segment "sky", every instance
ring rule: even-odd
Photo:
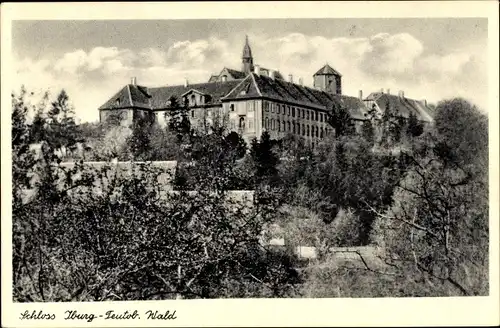
[[[150,87],[181,84],[187,79],[191,83],[207,82],[210,76],[226,67],[240,69],[244,38],[248,35],[255,64],[278,70],[286,77],[291,73],[295,81],[302,77],[305,85],[312,86],[312,75],[326,63],[342,73],[343,94],[355,96],[362,90],[364,95],[383,89],[395,94],[402,89],[406,97],[435,103],[453,97],[465,97],[487,113],[488,91],[488,32],[487,19],[479,18],[351,19],[330,18],[326,19],[269,19],[135,20],[66,21],[62,20],[14,21],[12,27],[12,46],[15,92],[21,85],[38,94],[48,90],[53,98],[62,88],[66,90],[81,122],[98,120],[98,108],[135,77],[138,84]]]

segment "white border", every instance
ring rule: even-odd
[[[1,27],[2,143],[2,198],[2,327],[24,327],[36,325],[40,327],[87,326],[226,326],[311,326],[334,325],[350,326],[445,325],[499,325],[499,237],[498,206],[499,158],[498,154],[499,104],[498,5],[496,1],[456,2],[314,2],[164,3],[50,3],[1,4]],[[80,20],[99,19],[130,19],[271,18],[336,18],[346,18],[487,17],[489,21],[488,38],[489,70],[490,194],[490,295],[486,297],[454,298],[413,298],[353,299],[203,300],[181,301],[80,303],[62,304],[13,304],[11,282],[11,206],[10,183],[11,179],[10,128],[10,97],[9,72],[11,60],[11,20],[22,19],[44,20],[49,19]],[[141,313],[148,309],[163,310],[176,310],[177,320],[158,322],[145,320],[77,322],[61,320],[65,310],[75,309],[88,312],[102,312],[103,308],[118,311],[137,309]],[[34,309],[55,312],[59,319],[54,321],[19,321],[19,313]]]

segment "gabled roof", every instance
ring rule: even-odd
[[[245,72],[240,71],[228,68],[224,68],[222,71],[226,70],[231,76],[232,78],[237,79],[241,79],[245,78],[246,74]]]
[[[331,75],[342,76],[340,73],[327,64],[324,65],[326,66],[324,66],[313,75]]]
[[[353,118],[361,120],[366,119],[364,115],[367,111],[363,101],[355,97],[341,95],[337,95],[314,89],[278,79],[272,79],[266,76],[256,74],[252,73],[227,95],[222,100],[239,99],[244,99],[262,97],[273,99],[284,102],[294,103],[298,105],[303,105],[321,109],[328,111],[334,108],[344,106],[349,109]]]
[[[224,96],[243,80],[231,80],[233,81],[192,84],[186,86],[182,85],[148,88],[143,86],[131,85],[127,85],[105,103],[99,109],[133,108],[148,109],[162,109],[166,108],[169,99],[174,95],[180,102],[183,95],[191,91],[197,92],[206,95],[210,95],[210,104],[216,104],[220,103],[220,98]],[[116,99],[120,99],[120,104],[118,107]]]
[[[425,102],[390,94],[378,92],[373,92],[364,100],[369,101],[375,101],[380,109],[380,110],[384,111],[388,104],[392,110],[393,109],[402,117],[408,118],[411,113],[415,114],[419,120],[429,122],[433,121],[434,112],[432,108],[425,104]]]
[[[106,109],[129,108],[135,108],[150,109],[148,89],[144,87],[130,84],[128,84],[119,91],[98,109]]]

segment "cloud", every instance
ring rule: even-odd
[[[366,94],[381,88],[389,88],[395,92],[403,89],[408,97],[433,101],[448,97],[461,96],[472,100],[484,108],[487,101],[487,70],[485,50],[477,45],[440,54],[429,53],[421,41],[406,33],[394,34],[382,33],[368,37],[350,38],[346,37],[332,38],[305,35],[301,33],[292,33],[273,38],[263,34],[249,36],[255,63],[268,68],[278,69],[285,76],[292,73],[296,79],[302,77],[306,85],[312,85],[312,75],[327,62],[343,75],[343,94],[356,95],[361,88]],[[183,83],[185,78],[194,83],[207,81],[210,75],[221,70],[224,66],[236,69],[240,68],[243,41],[234,44],[216,37],[205,39],[178,41],[168,48],[154,47],[136,50],[113,47],[96,47],[87,52],[79,48],[55,58],[35,59],[25,58],[17,60],[14,65],[16,89],[21,83],[36,91],[48,90],[55,95],[64,87],[73,101],[78,116],[84,121],[98,120],[97,108],[135,76],[140,84],[151,86],[173,85]]]

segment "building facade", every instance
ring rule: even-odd
[[[315,145],[323,138],[334,132],[332,126],[328,122],[333,110],[340,107],[348,108],[359,132],[369,110],[374,104],[379,110],[383,110],[382,98],[372,93],[367,99],[362,99],[362,93],[357,97],[342,95],[342,75],[327,63],[313,75],[313,88],[304,86],[301,78],[296,84],[290,74],[286,81],[280,72],[255,64],[247,37],[243,48],[241,71],[224,67],[220,73],[212,75],[206,83],[190,84],[187,81],[182,85],[151,88],[139,85],[135,78],[99,108],[101,122],[113,120],[123,125],[130,125],[137,116],[147,112],[154,114],[157,122],[162,125],[166,125],[168,120],[169,100],[175,96],[180,103],[188,103],[192,126],[198,129],[206,129],[217,121],[225,125],[229,131],[238,132],[248,142],[261,136],[264,131],[268,131],[273,139],[279,139],[290,133],[303,138],[308,144]],[[417,115],[419,119],[428,120],[429,112],[425,103],[417,109],[412,109]],[[407,100],[413,104],[414,100]]]

